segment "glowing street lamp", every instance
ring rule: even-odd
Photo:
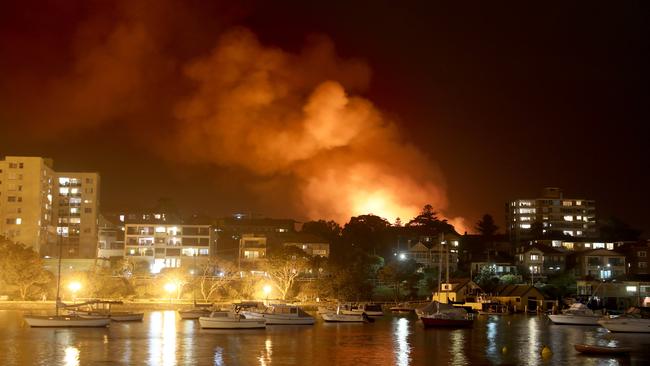
[[[172,302],[173,297],[172,296],[173,292],[177,290],[177,285],[174,283],[172,282],[168,282],[170,283],[166,283],[164,286],[165,291],[169,293],[170,301],[171,304]]]
[[[77,301],[76,300],[76,294],[81,288],[82,287],[80,282],[74,281],[70,283],[69,283],[68,287],[71,292],[72,292],[73,296],[73,302]]]
[[[399,255],[399,259],[401,260],[405,260],[406,259],[406,255],[404,253],[400,253]]]
[[[263,287],[263,292],[265,293],[267,305],[268,305],[268,297],[272,290],[272,287],[268,284]]]

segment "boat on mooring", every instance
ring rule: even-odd
[[[598,321],[599,324],[610,332],[619,332],[642,333],[650,333],[650,311],[637,307],[632,307],[623,314],[618,316],[612,316],[608,318],[603,318]]]
[[[246,318],[244,315],[234,311],[215,311],[206,317],[199,317],[198,319],[201,328],[208,329],[257,329],[266,327],[266,319],[262,318]]]
[[[456,328],[461,328],[472,327],[474,322],[473,314],[469,313],[463,308],[459,307],[455,307],[449,304],[440,303],[439,301],[434,301],[426,306],[418,309],[416,309],[416,313],[422,322],[425,328],[439,327]]]
[[[68,310],[70,315],[74,315],[88,319],[95,319],[108,318],[113,321],[123,322],[126,321],[142,321],[144,316],[144,312],[114,311],[112,309],[112,305],[120,305],[124,303],[122,301],[102,300],[91,300],[89,301],[77,304],[69,304],[64,306]]]
[[[384,315],[381,305],[372,303],[362,303],[358,304],[349,304],[341,305],[341,310],[339,311],[343,314],[364,314],[364,312],[367,316],[374,317],[380,317]]]
[[[574,325],[591,325],[596,326],[598,325],[598,321],[602,316],[602,314],[596,313],[590,309],[585,305],[581,303],[575,303],[570,306],[570,308],[565,310],[560,314],[548,315],[549,319],[555,324]]]
[[[587,354],[602,355],[608,355],[625,354],[631,352],[633,349],[630,347],[619,347],[605,346],[601,346],[582,344],[574,344],[575,350],[581,353]]]
[[[240,312],[248,319],[266,319],[266,325],[313,325],[315,322],[315,318],[308,314],[299,307],[294,305],[282,304],[273,304],[262,310],[247,310]]]
[[[370,322],[374,322],[374,320],[364,313],[350,313],[346,314],[342,312],[341,306],[338,306],[335,312],[329,312],[321,314],[322,319],[327,322],[340,322],[355,323]]]

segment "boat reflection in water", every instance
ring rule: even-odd
[[[159,311],[147,312],[142,323],[115,323],[101,331],[82,328],[46,329],[28,327],[22,321],[21,311],[0,311],[0,365],[186,365],[336,365],[406,365],[525,364],[529,365],[602,364],[614,365],[629,364],[650,364],[650,356],[647,351],[647,337],[643,334],[611,333],[600,327],[567,326],[553,326],[546,316],[513,315],[506,317],[477,317],[473,328],[435,328],[425,329],[416,318],[386,315],[372,325],[341,323],[329,323],[319,320],[312,326],[278,326],[254,331],[200,329],[198,322],[184,321],[172,311]],[[573,348],[576,343],[604,347],[632,348],[628,356],[583,356]],[[548,358],[543,358],[540,351],[547,345],[553,352]]]

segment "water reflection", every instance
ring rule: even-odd
[[[267,338],[265,342],[265,346],[260,355],[258,359],[260,364],[260,366],[266,366],[271,365],[272,348],[272,344],[271,340]]]
[[[528,340],[528,360],[532,362],[533,360],[538,361],[538,357],[542,349],[539,343],[539,326],[536,318],[532,317],[528,321],[528,328],[527,332]]]
[[[396,322],[396,326],[394,332],[396,346],[396,360],[398,366],[404,366],[409,365],[411,348],[408,341],[409,329],[409,320],[405,318],[399,318]]]
[[[150,355],[149,362],[152,364],[167,366],[176,365],[176,314],[174,311],[165,311],[152,313],[149,326],[149,343]]]
[[[217,366],[221,366],[225,365],[223,358],[223,351],[224,351],[222,347],[216,347],[214,357],[214,365]]]
[[[464,330],[458,329],[451,332],[451,345],[450,349],[451,353],[451,365],[466,365],[468,362],[467,358],[465,354],[465,346],[466,348]]]
[[[80,362],[79,361],[79,356],[80,352],[79,349],[73,346],[69,346],[65,348],[64,365],[67,366],[79,366]]]

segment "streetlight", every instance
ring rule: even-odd
[[[400,253],[399,255],[399,259],[401,260],[405,260],[406,259],[406,255],[404,253]]]
[[[266,298],[266,302],[268,306],[268,297],[271,291],[272,291],[272,287],[268,284],[263,287],[263,293],[264,291]]]
[[[82,287],[80,282],[74,281],[70,283],[69,283],[68,287],[71,292],[72,292],[73,296],[73,303],[76,302],[76,294],[81,288]]]
[[[177,290],[177,286],[175,283],[171,282],[170,282],[164,285],[164,287],[165,291],[169,293],[170,301],[170,305],[172,302],[172,293]]]

